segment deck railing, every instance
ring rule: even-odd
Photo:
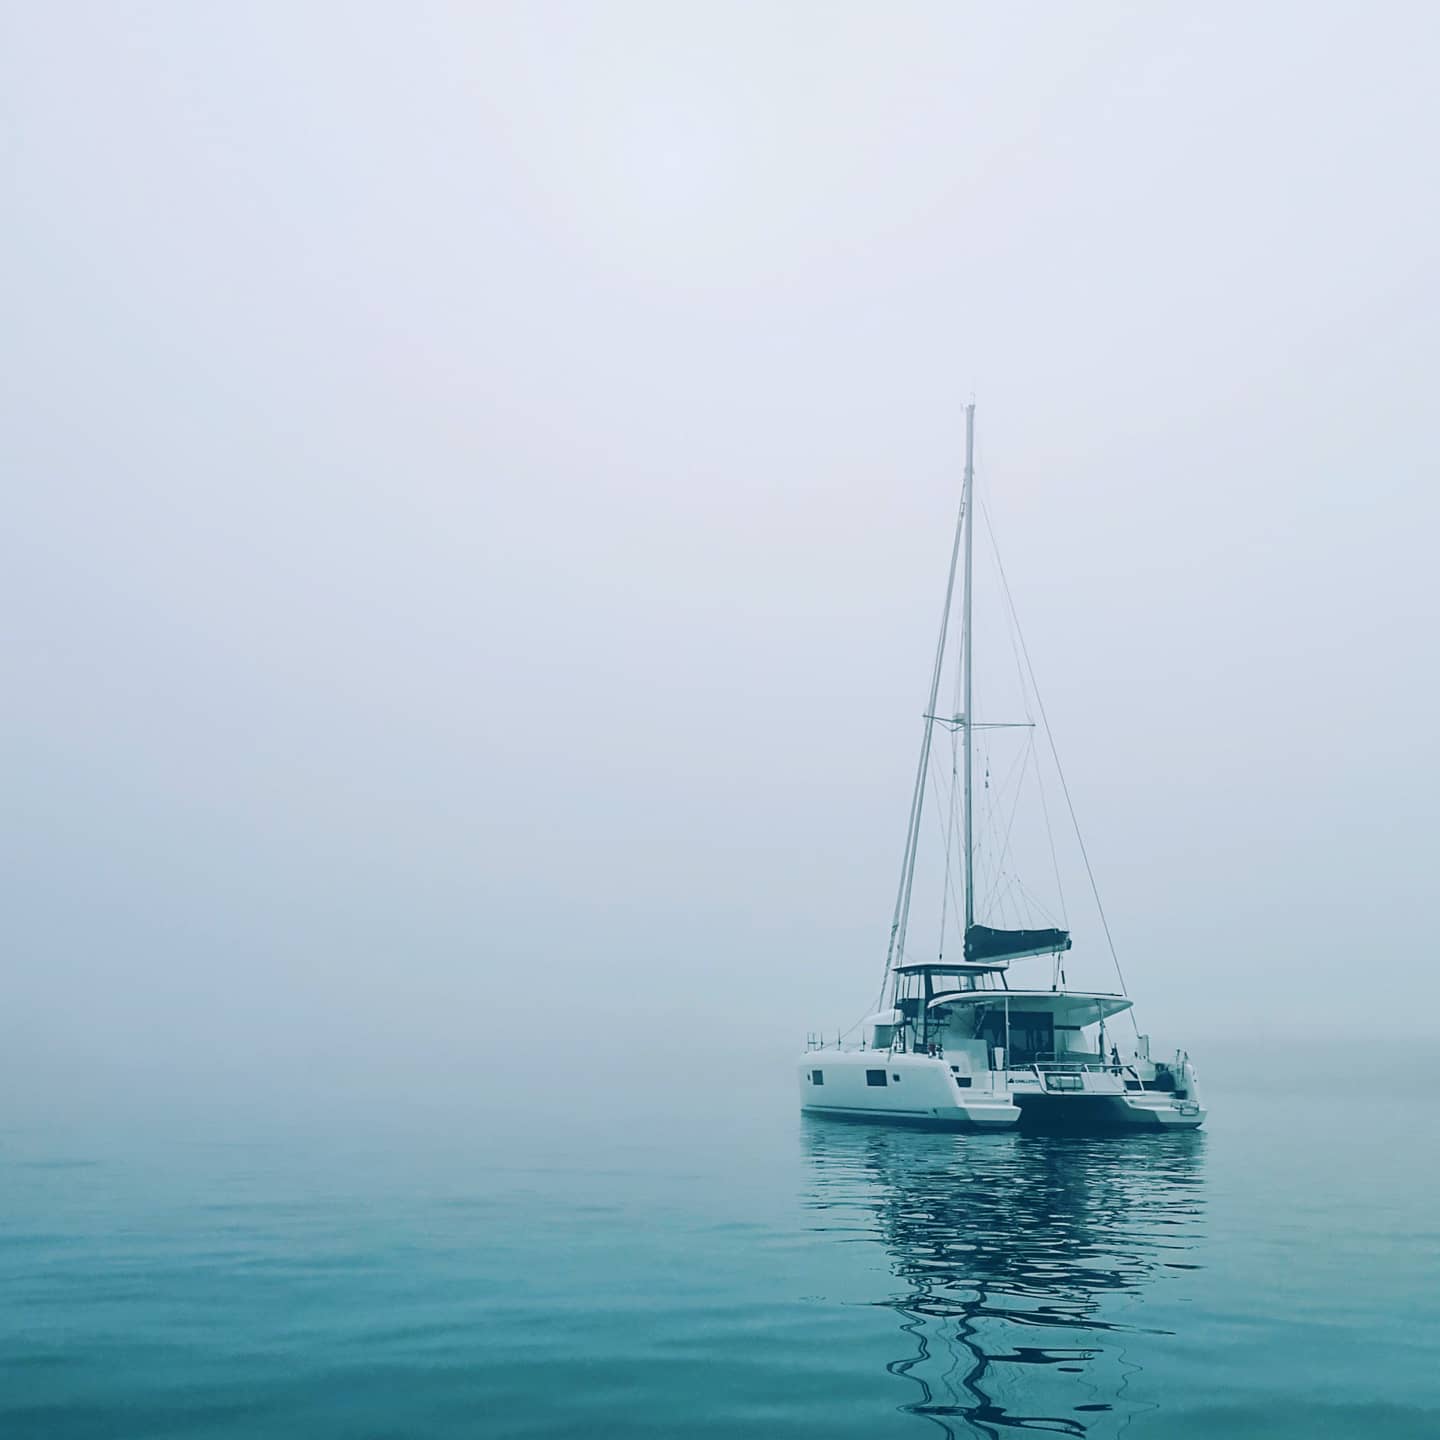
[[[1143,1092],[1146,1087],[1135,1066],[1121,1063],[1064,1062],[1052,1060],[1031,1062],[1028,1066],[1011,1066],[1010,1069],[1027,1069],[1033,1071],[1038,1082],[1044,1085],[1046,1074],[1081,1074],[1086,1073],[1109,1074],[1124,1077],[1127,1073],[1134,1078]]]

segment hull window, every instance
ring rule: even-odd
[[[866,1070],[866,1077],[867,1085],[873,1087],[883,1087],[887,1085],[887,1073],[882,1069],[880,1070]]]
[[[810,1079],[812,1084],[817,1085],[824,1085],[824,1077],[823,1070],[819,1069],[815,1069],[810,1072]]]

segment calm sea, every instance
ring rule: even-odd
[[[954,1136],[800,1119],[786,1064],[728,1093],[678,1066],[662,1098],[639,1086],[583,1084],[549,1101],[370,1105],[127,1107],[8,1124],[0,1138],[0,1433],[6,1440],[143,1437],[845,1437],[1002,1436],[1025,1432],[1101,1437],[1440,1437],[1440,1168],[1428,1095],[1357,1074],[1348,1099],[1293,1083],[1272,1099],[1211,1087],[1211,1124],[1201,1134],[1113,1139]]]

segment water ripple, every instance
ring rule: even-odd
[[[861,1235],[883,1247],[894,1284],[876,1303],[899,1316],[896,1355],[886,1368],[912,1390],[897,1408],[930,1423],[947,1436],[998,1436],[1020,1430],[1070,1435],[1115,1434],[1149,1406],[1125,1399],[1138,1366],[1126,1361],[1126,1337],[1173,1333],[1137,1316],[1148,1290],[1178,1266],[1197,1269],[1196,1262],[1176,1258],[1199,1243],[1204,1222],[1204,1135],[1095,1139],[1035,1136],[947,1137],[819,1121],[808,1123],[804,1139],[810,1182],[806,1199],[816,1230]]]

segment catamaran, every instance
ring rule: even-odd
[[[1003,910],[1017,893],[1032,901],[1034,897],[1011,873],[1014,806],[1006,795],[1010,821],[986,851],[993,882],[982,897],[977,874],[976,738],[994,731],[1029,731],[1032,744],[1036,720],[983,722],[972,718],[975,546],[974,402],[967,405],[964,477],[900,874],[881,988],[881,1007],[831,1042],[812,1034],[798,1068],[802,1109],[818,1114],[915,1122],[959,1128],[1194,1129],[1205,1121],[1195,1069],[1186,1050],[1152,1060],[1149,1039],[1136,1026],[1124,1037],[1109,1022],[1122,1015],[1134,1016],[1087,857],[1083,863],[1119,989],[1071,988],[1065,977],[1072,940],[1068,925],[996,925],[977,918],[983,899]],[[933,951],[909,939],[926,792],[937,788],[932,770],[937,730],[950,739],[949,814],[942,821],[940,942]],[[954,714],[939,711],[958,571],[961,579],[960,628]],[[1014,647],[1017,667],[1048,738],[1049,733],[1022,640]],[[943,944],[952,907],[963,923],[960,959],[945,956]],[[1024,961],[1032,972],[1044,960],[1049,971],[1012,985],[1012,966]],[[1052,739],[1050,749],[1070,813],[1074,814]],[[981,793],[992,794],[988,751]]]

